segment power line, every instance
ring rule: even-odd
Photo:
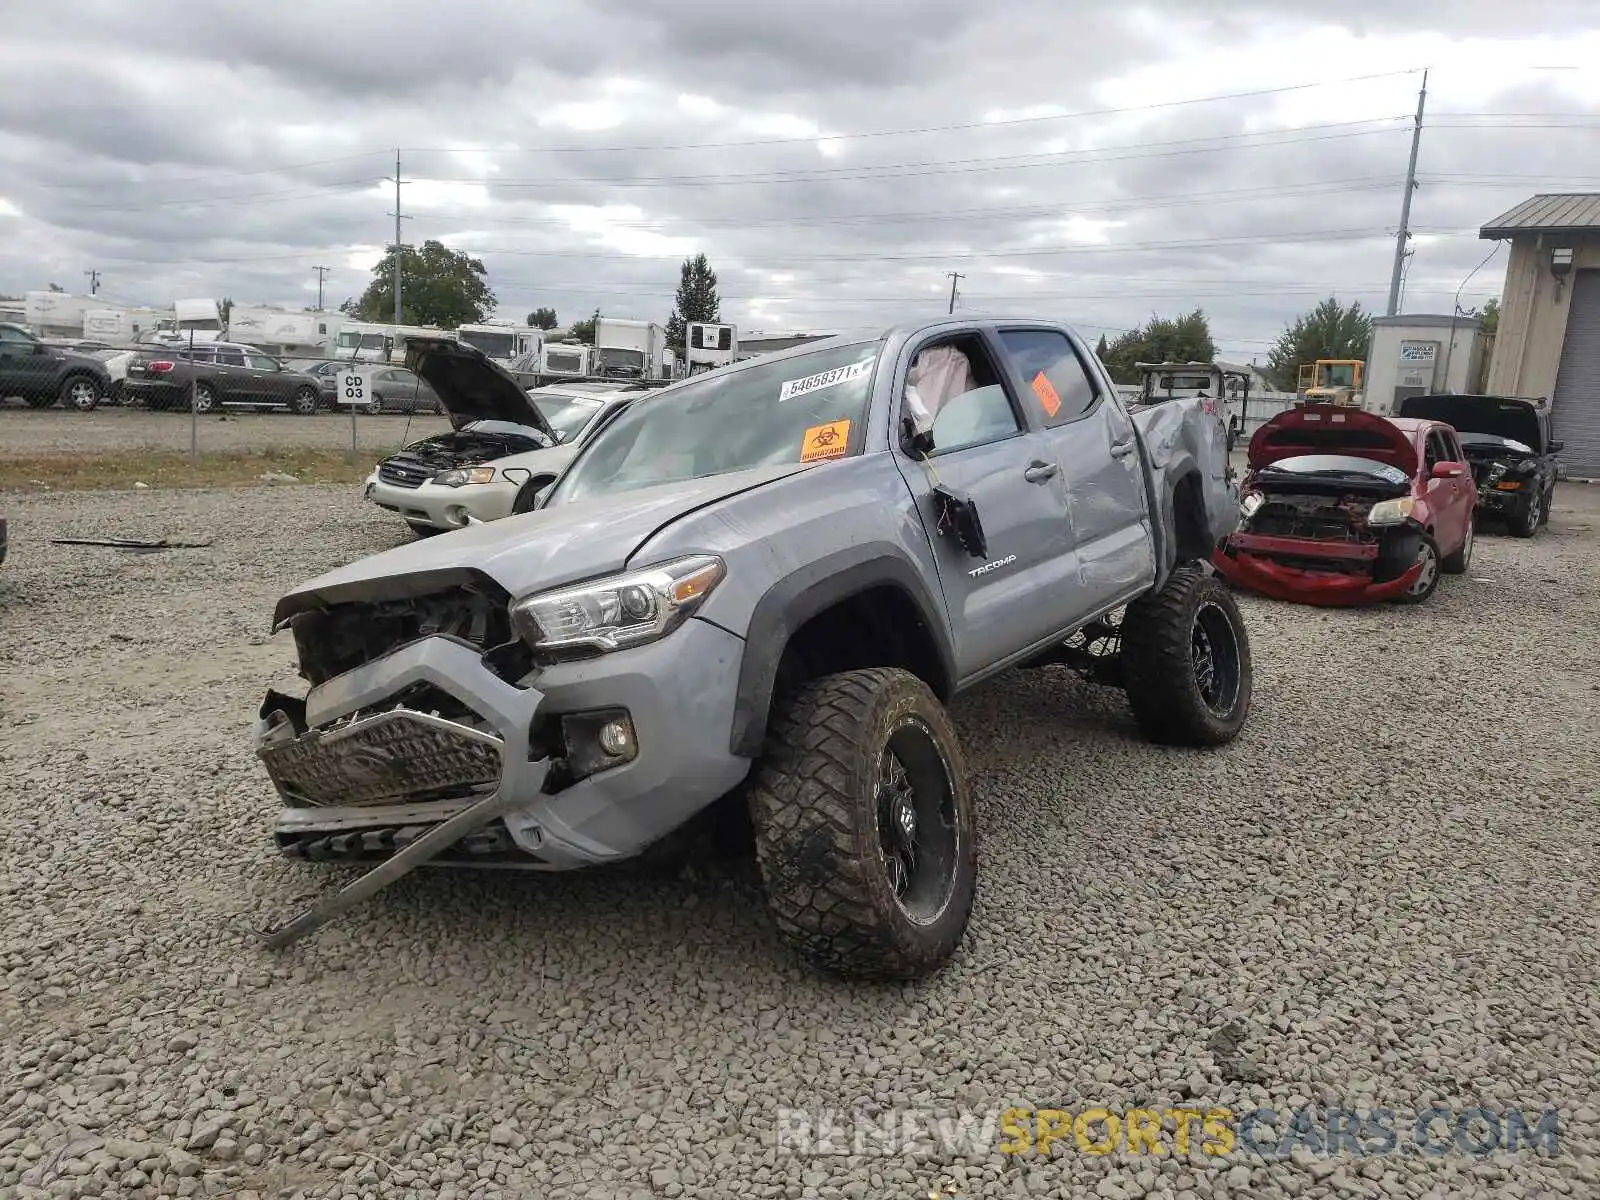
[[[412,218],[402,213],[401,196],[402,183],[412,182],[402,180],[401,151],[397,148],[395,160],[395,173],[392,179],[395,189],[394,211],[390,214],[395,219],[394,238],[393,320],[396,325],[402,324],[402,298],[403,246],[401,228],[402,220]]]
[[[83,272],[90,280],[90,292],[91,296],[97,295],[99,284],[99,271],[92,269]]]
[[[318,287],[317,310],[322,311],[324,307],[324,284],[326,276],[331,268],[319,265],[312,268],[318,275]]]
[[[1416,174],[1427,88],[1427,72],[1424,71],[1415,116],[1394,259],[1387,301],[1387,316],[1394,316],[1398,311],[1407,244],[1410,239],[1409,222],[1413,194],[1417,187]]]
[[[948,314],[953,314],[957,297],[957,285],[959,280],[967,277],[959,272],[951,271],[946,273],[951,281],[948,309]]]

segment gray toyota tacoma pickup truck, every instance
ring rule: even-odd
[[[1248,716],[1253,684],[1247,633],[1232,597],[1203,563],[1238,519],[1221,421],[1198,401],[1173,401],[1130,419],[1103,367],[1076,333],[1051,321],[982,319],[909,324],[861,338],[841,337],[701,375],[641,399],[609,422],[527,513],[380,553],[314,579],[280,599],[274,628],[292,631],[307,695],[267,694],[257,727],[257,750],[283,801],[274,837],[285,854],[317,860],[376,860],[374,868],[326,901],[266,934],[269,946],[285,945],[422,862],[562,870],[609,864],[658,850],[723,802],[747,813],[762,879],[778,928],[813,962],[846,976],[908,978],[934,971],[956,951],[967,924],[977,877],[975,805],[962,750],[945,706],[951,697],[1009,667],[1063,663],[1123,689],[1145,734],[1163,743],[1211,747],[1234,739]],[[519,385],[488,358],[453,350],[452,387],[490,391]]]

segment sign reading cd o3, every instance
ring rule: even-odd
[[[339,403],[344,406],[359,407],[368,407],[371,403],[367,377],[364,371],[356,370],[347,370],[339,372],[338,379]]]

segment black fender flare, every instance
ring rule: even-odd
[[[741,757],[758,758],[762,748],[780,661],[792,635],[812,618],[837,603],[875,587],[890,586],[903,593],[919,613],[932,638],[944,678],[933,689],[943,699],[953,693],[956,676],[955,656],[939,599],[928,589],[920,572],[903,551],[889,543],[868,543],[834,552],[795,570],[773,583],[759,599],[752,612],[739,672],[729,752]]]

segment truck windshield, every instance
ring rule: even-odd
[[[509,361],[515,354],[517,349],[515,335],[509,332],[459,330],[457,334],[459,341],[473,346],[492,358]]]
[[[644,362],[644,354],[642,350],[610,347],[599,348],[598,354],[603,365],[610,368],[642,369]]]
[[[809,462],[858,453],[865,437],[864,420],[881,343],[874,341],[835,347],[683,383],[657,395],[640,399],[598,433],[560,480],[546,505],[557,505],[677,481],[706,477],[777,464]]]

